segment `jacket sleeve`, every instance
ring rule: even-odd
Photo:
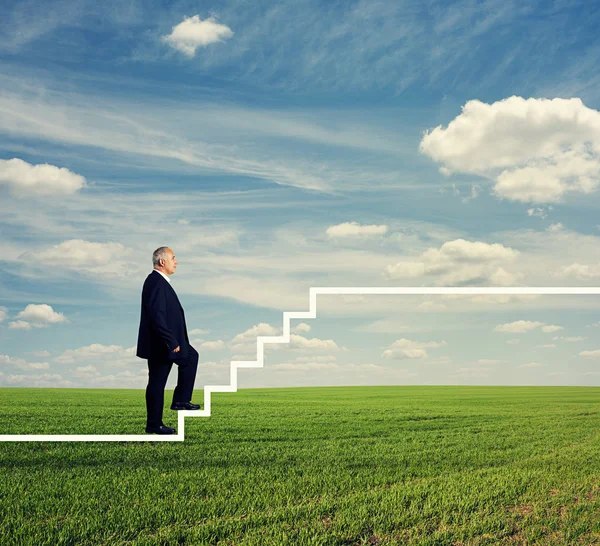
[[[157,285],[149,296],[148,305],[149,316],[152,327],[160,336],[169,351],[173,351],[179,344],[167,324],[166,315],[166,293]]]

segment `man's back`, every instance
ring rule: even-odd
[[[155,270],[149,274],[144,283],[141,298],[141,309],[137,351],[136,355],[141,358],[174,358],[181,359],[187,357],[189,342],[183,309],[175,292],[167,280],[163,278],[159,272]],[[180,350],[176,354],[172,351],[180,346]]]

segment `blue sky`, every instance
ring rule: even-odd
[[[0,223],[3,261],[0,266],[0,386],[145,388],[147,363],[135,357],[142,285],[151,268],[151,254],[159,245],[171,246],[181,264],[171,279],[185,310],[190,336],[201,357],[196,385],[229,383],[229,360],[254,358],[255,336],[280,334],[283,311],[307,311],[310,286],[597,286],[600,275],[600,100],[598,68],[600,12],[590,2],[433,2],[295,2],[30,2],[4,3],[0,20]],[[240,371],[239,387],[353,384],[451,384],[600,385],[600,344],[597,340],[600,300],[593,296],[488,297],[322,297],[317,319],[296,324],[293,344],[267,349],[264,369]]]

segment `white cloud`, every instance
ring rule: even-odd
[[[40,350],[42,351],[31,351],[29,354],[40,357],[46,357],[51,356],[51,353],[49,351],[45,350]]]
[[[542,322],[532,321],[519,320],[511,323],[507,323],[498,325],[493,330],[499,332],[512,333],[523,333],[528,332],[544,324]]]
[[[545,325],[543,326],[542,327],[542,331],[546,333],[549,333],[557,331],[564,329],[562,326],[554,325]]]
[[[600,349],[598,350],[589,350],[581,351],[581,352],[577,354],[582,357],[589,358],[600,358]]]
[[[200,345],[200,349],[209,350],[219,350],[225,348],[225,344],[222,340],[219,340],[215,341],[208,341],[204,342]]]
[[[303,333],[307,333],[311,331],[311,327],[309,324],[305,323],[299,323],[290,330],[294,333],[300,334]]]
[[[123,261],[124,257],[131,254],[132,250],[119,243],[110,242],[106,243],[91,242],[79,239],[74,239],[65,241],[46,250],[37,252],[25,252],[19,258],[38,266],[53,266],[57,265],[77,271],[100,276],[115,276],[120,277],[127,276],[129,269],[127,262]]]
[[[75,367],[75,373],[76,377],[88,379],[89,378],[93,378],[102,375],[98,372],[96,367],[92,365],[87,365],[89,366],[85,366]]]
[[[292,362],[306,363],[307,362],[337,362],[337,357],[333,355],[317,355],[315,356],[300,356],[295,358]]]
[[[539,345],[535,347],[537,348],[556,348],[556,344],[542,344],[544,345]]]
[[[544,366],[544,364],[536,362],[528,362],[530,363],[525,363],[518,366],[520,368],[535,368]]]
[[[509,339],[511,340],[507,340],[506,343],[507,344],[512,345],[521,343],[519,339]]]
[[[135,356],[136,347],[125,349],[118,345],[112,345],[108,346],[101,344],[92,344],[87,346],[83,346],[76,349],[69,349],[53,359],[56,362],[62,364],[83,364],[89,362],[94,362],[94,366],[104,364],[115,367],[131,364],[138,364],[142,362],[139,358]]]
[[[5,306],[0,306],[0,323],[1,323],[7,318],[8,314],[8,308],[4,307]]]
[[[222,42],[232,36],[233,32],[228,26],[217,23],[215,17],[210,17],[202,21],[197,14],[192,17],[185,17],[184,21],[172,27],[172,33],[162,37],[163,41],[175,49],[190,57],[194,57],[197,48],[206,46],[212,43]]]
[[[7,185],[12,195],[20,198],[27,197],[41,197],[67,195],[75,193],[86,185],[86,181],[84,177],[74,173],[66,168],[61,168],[48,164],[33,165],[17,158],[7,160],[0,159],[0,185]]]
[[[205,335],[210,333],[210,330],[202,329],[194,329],[190,331],[187,333],[190,335]]]
[[[281,330],[270,325],[266,323],[260,323],[255,325],[249,329],[237,335],[233,338],[232,343],[244,343],[250,341],[255,342],[258,336],[276,336],[281,335]]]
[[[397,340],[387,349],[382,353],[381,357],[388,359],[427,359],[428,355],[425,349],[428,348],[438,348],[446,345],[446,341],[438,342],[426,342],[414,341],[403,338],[398,340]]]
[[[555,336],[551,339],[556,340],[560,340],[568,342],[577,342],[582,341],[586,339],[585,337],[577,336],[571,336],[567,337],[559,336]]]
[[[291,349],[314,350],[324,350],[328,351],[332,350],[335,351],[340,350],[340,347],[334,342],[336,341],[330,339],[324,340],[317,338],[308,338],[295,334],[290,334],[290,342],[289,346]]]
[[[25,322],[30,326],[28,327],[22,326],[25,329],[29,329],[29,327],[33,327],[39,328],[43,327],[47,327],[52,324],[65,323],[69,322],[63,313],[55,312],[51,306],[46,304],[28,304],[24,310],[18,313],[17,318],[24,319],[16,322],[21,323]]]
[[[50,367],[48,362],[29,362],[24,359],[0,354],[0,364],[4,366],[10,367],[22,370],[44,370]]]
[[[546,207],[537,207],[531,208],[527,210],[527,214],[530,216],[539,217],[543,219],[545,219],[548,215],[548,211],[552,210],[554,208],[550,205]]]
[[[490,244],[482,242],[457,239],[452,241],[445,242],[439,249],[431,248],[422,253],[419,260],[409,260],[386,266],[383,272],[384,277],[390,280],[419,277],[429,274],[439,274],[438,284],[458,284],[473,281],[485,281],[500,285],[512,285],[520,278],[497,266],[498,262],[513,262],[520,253],[499,243]]]
[[[31,324],[25,321],[13,321],[8,324],[9,329],[31,330]]]
[[[561,278],[573,277],[579,280],[586,280],[600,277],[600,264],[592,265],[587,265],[578,263],[574,263],[567,266],[562,266],[555,274],[556,277]]]
[[[20,374],[11,374],[5,375],[2,379],[2,384],[9,386],[34,387],[50,388],[63,387],[72,387],[77,386],[73,381],[65,379],[59,374],[42,373],[44,374],[34,374],[30,375]]]
[[[331,238],[348,237],[384,235],[388,230],[388,225],[362,225],[356,222],[347,222],[337,225],[329,226],[326,231],[327,236]]]
[[[441,125],[425,134],[420,144],[420,151],[442,165],[443,174],[458,172],[476,174],[495,179],[494,193],[497,197],[525,202],[542,203],[559,202],[566,192],[592,193],[600,181],[600,112],[586,107],[580,99],[540,99],[513,96],[490,105],[473,99],[464,105],[460,114],[444,129]]]

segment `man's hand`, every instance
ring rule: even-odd
[[[177,348],[172,351],[174,352],[179,352],[180,350],[180,346],[177,347]]]

